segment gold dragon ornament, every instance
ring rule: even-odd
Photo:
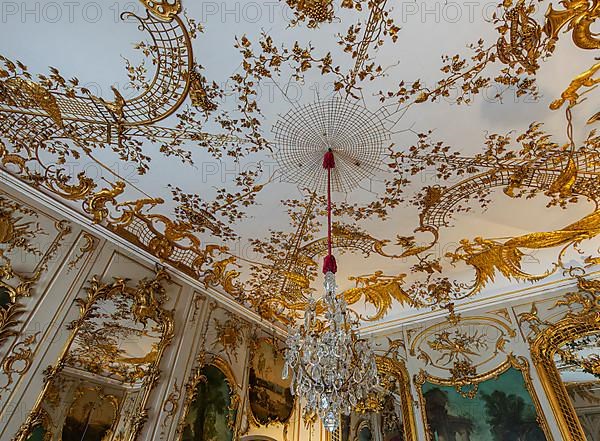
[[[555,10],[551,4],[546,13],[546,22],[544,27],[544,31],[552,40],[556,41],[561,30],[566,27],[566,32],[572,31],[572,40],[578,48],[591,50],[596,49],[600,49],[600,39],[597,33],[593,32],[591,29],[592,24],[600,17],[600,0],[564,0],[560,2],[564,9],[560,10]]]

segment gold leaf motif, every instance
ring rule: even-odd
[[[364,319],[368,321],[375,321],[381,319],[390,309],[394,300],[403,305],[412,305],[414,303],[408,293],[401,288],[402,284],[407,274],[401,274],[397,276],[388,276],[384,275],[383,271],[378,270],[374,274],[362,276],[349,277],[349,280],[354,281],[357,287],[343,291],[343,295],[349,305],[354,304],[364,298],[365,302],[372,304],[378,311],[372,316]]]
[[[30,99],[32,103],[32,105],[40,108],[46,112],[58,127],[63,128],[64,124],[63,118],[55,96],[45,88],[39,84],[27,79],[21,78],[11,78],[6,80],[5,84],[14,94],[24,96]]]
[[[472,293],[478,292],[489,282],[494,280],[497,271],[501,272],[505,277],[510,278],[534,281],[547,276],[552,270],[542,275],[532,275],[523,271],[521,267],[521,262],[524,255],[520,248],[533,249],[541,249],[566,246],[579,243],[583,240],[593,238],[600,234],[600,209],[559,230],[547,232],[536,232],[512,238],[503,243],[478,237],[471,241],[461,239],[461,246],[454,252],[448,253],[447,256],[454,262],[461,260],[474,268],[476,272],[476,277]]]

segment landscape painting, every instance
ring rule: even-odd
[[[181,431],[181,441],[232,441],[234,437],[235,412],[231,408],[232,401],[231,396],[231,389],[224,373],[215,366],[210,365],[203,369],[202,374],[206,377],[206,381],[200,381],[197,387],[195,398],[190,405]]]
[[[290,418],[294,405],[294,401],[291,391],[291,378],[282,379],[282,373],[284,365],[283,355],[279,353],[269,340],[259,340],[256,345],[250,367],[249,384],[250,388],[249,395],[250,406],[255,420],[263,426],[273,422],[285,423]]]
[[[546,437],[538,423],[535,405],[527,389],[522,373],[513,367],[496,378],[481,382],[474,398],[464,397],[452,386],[441,386],[426,381],[422,386],[422,391],[425,402],[426,416],[429,427],[431,441],[546,441]]]

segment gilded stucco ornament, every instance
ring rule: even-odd
[[[119,153],[122,159],[140,162],[140,173],[145,171],[145,158],[137,143],[139,139],[180,141],[184,139],[203,143],[228,142],[225,134],[215,138],[194,129],[173,129],[157,127],[156,123],[175,113],[191,92],[193,101],[198,98],[198,78],[193,75],[195,71],[191,42],[199,28],[191,19],[185,23],[180,17],[181,1],[142,1],[151,14],[144,18],[128,13],[124,15],[138,21],[141,29],[150,34],[153,44],[142,47],[156,62],[155,74],[139,96],[126,99],[114,88],[114,100],[110,101],[92,95],[89,90],[80,87],[77,79],[67,80],[54,68],[49,76],[40,76],[36,81],[23,64],[0,57],[4,65],[0,70],[0,133],[12,145],[9,151],[3,138],[0,142],[0,159],[5,167],[16,166],[18,175],[33,186],[47,190],[63,199],[82,202],[82,211],[94,220],[121,234],[158,257],[195,276],[210,269],[200,267],[210,261],[209,250],[202,248],[194,234],[202,225],[195,221],[195,225],[174,221],[162,215],[147,216],[145,211],[163,203],[161,198],[149,198],[123,202],[117,201],[131,184],[116,176],[110,186],[97,189],[98,184],[83,172],[72,178],[62,164],[70,157],[87,156],[109,173],[115,174],[106,165],[96,160],[92,153],[94,149],[108,147]],[[39,152],[48,149],[58,156],[52,164],[41,163]],[[214,226],[205,223],[206,227],[214,230]],[[28,130],[16,129],[27,125]],[[72,144],[59,140],[68,139]]]
[[[21,376],[27,372],[32,365],[34,352],[32,346],[36,344],[38,336],[41,332],[37,332],[26,337],[21,341],[14,345],[2,363],[2,372],[5,376],[6,384],[0,384],[0,393],[8,390],[13,383],[15,374],[17,376]]]
[[[448,373],[459,386],[456,391],[466,394],[474,394],[478,391],[468,387],[464,392],[462,380],[476,375],[477,371],[488,366],[496,360],[498,356],[504,357],[506,353],[505,348],[507,342],[515,338],[516,333],[509,322],[492,316],[471,316],[465,317],[454,315],[454,319],[435,324],[422,330],[415,335],[409,337],[410,344],[408,348],[410,356],[414,356],[430,369],[434,368]]]
[[[22,202],[10,199],[6,196],[0,196],[0,347],[12,336],[18,335],[16,328],[20,322],[19,318],[26,310],[20,299],[32,296],[34,287],[48,267],[49,263],[58,251],[64,240],[71,232],[71,225],[65,221],[55,222],[56,236],[43,253],[35,244],[34,239],[39,235],[49,234],[40,227],[37,219],[40,215]],[[29,255],[35,256],[40,259],[36,266],[30,274],[25,274],[15,270],[7,255],[16,248]],[[25,216],[33,220],[24,221]]]
[[[99,240],[89,233],[83,231],[82,236],[84,242],[79,248],[79,250],[77,254],[72,260],[68,262],[68,270],[69,272],[75,269],[83,259],[87,255],[95,250],[99,242]]]
[[[497,51],[498,57],[503,64],[519,63],[529,74],[534,74],[539,67],[538,59],[541,57],[542,45],[542,28],[530,15],[534,8],[530,5],[526,5],[525,1],[520,0],[515,7],[505,12],[503,17],[506,23],[500,30],[502,34],[497,43]]]
[[[561,30],[566,27],[566,31],[572,33],[572,39],[575,45],[580,48],[589,50],[600,49],[600,38],[598,38],[598,34],[592,31],[591,27],[600,16],[600,2],[597,0],[564,0],[559,2],[564,9],[555,9],[550,3],[546,16],[546,22],[544,27],[544,31],[552,40],[557,40]]]
[[[225,353],[230,364],[238,362],[238,350],[244,341],[246,331],[248,330],[248,324],[242,320],[225,310],[225,320],[218,320],[216,317],[213,322],[216,334],[216,338],[212,345],[212,349],[216,354],[219,347]]]
[[[342,293],[348,304],[351,305],[363,300],[367,303],[372,304],[377,310],[375,314],[364,319],[368,321],[376,321],[384,317],[392,307],[393,304],[408,305],[414,305],[412,298],[402,287],[406,274],[401,274],[397,276],[388,276],[383,274],[383,271],[376,271],[374,274],[361,276],[351,276],[349,280],[354,281],[356,286],[347,290]]]
[[[570,441],[583,441],[587,439],[571,400],[567,389],[556,366],[555,357],[565,344],[590,335],[596,335],[600,333],[600,316],[598,312],[600,308],[600,281],[578,276],[577,281],[578,291],[569,293],[555,303],[552,309],[560,309],[561,314],[551,320],[541,318],[538,309],[534,303],[530,311],[519,314],[519,323],[523,330],[527,330],[534,365],[545,392],[549,400],[559,428],[564,439]],[[589,360],[591,369],[597,368],[597,361]]]
[[[573,107],[578,103],[580,96],[589,91],[589,89],[581,93],[580,88],[593,88],[600,83],[600,78],[593,78],[600,69],[600,62],[595,64],[590,68],[573,78],[573,79],[567,88],[562,92],[561,97],[550,104],[550,108],[553,110],[559,109],[565,102],[569,102],[569,107]]]
[[[119,320],[124,320],[125,314],[128,320],[146,327],[148,320],[153,320],[152,329],[160,335],[158,343],[153,348],[151,356],[143,360],[147,367],[140,376],[138,366],[143,361],[113,357],[109,357],[100,361],[101,370],[93,369],[87,372],[92,374],[110,376],[115,373],[110,366],[118,363],[130,365],[134,376],[120,376],[123,382],[140,382],[142,387],[136,405],[136,410],[128,418],[125,425],[117,435],[118,439],[125,441],[133,441],[137,438],[148,416],[148,407],[150,395],[160,375],[159,363],[166,348],[174,338],[174,326],[172,312],[164,309],[164,303],[168,300],[163,284],[170,281],[170,277],[164,269],[157,268],[153,279],[144,278],[135,286],[130,285],[128,279],[115,278],[113,282],[106,284],[100,281],[98,277],[93,277],[85,288],[85,296],[75,299],[79,312],[78,317],[68,324],[67,328],[70,332],[62,351],[54,365],[49,366],[44,372],[44,385],[33,408],[12,440],[17,441],[27,440],[34,429],[40,425],[44,426],[43,417],[46,413],[44,404],[51,395],[56,394],[53,390],[61,382],[60,375],[66,367],[75,365],[85,371],[92,361],[85,359],[86,353],[76,349],[85,345],[86,340],[81,338],[87,331],[96,329],[93,324],[102,315],[98,313],[101,302],[112,302],[122,308],[128,305],[130,315],[116,312],[111,315],[117,321],[109,322],[113,333],[118,332]]]
[[[176,15],[180,13],[182,8],[180,0],[140,0],[143,5],[150,11],[158,17],[164,20],[171,21]]]
[[[25,66],[1,57],[4,67],[0,68],[0,128],[0,159],[4,166],[35,187],[80,204],[83,213],[161,260],[227,294],[269,319],[289,324],[305,309],[315,268],[315,258],[324,243],[319,238],[303,241],[310,231],[310,221],[300,225],[278,250],[267,247],[273,243],[257,244],[267,250],[261,254],[268,264],[252,262],[253,282],[242,284],[242,259],[220,245],[205,245],[198,236],[206,231],[221,238],[239,217],[218,221],[218,212],[233,212],[227,204],[208,204],[200,197],[183,199],[183,193],[174,189],[174,199],[181,198],[176,219],[156,212],[165,200],[147,195],[142,199],[122,201],[133,185],[117,176],[108,184],[95,181],[83,173],[70,177],[61,164],[72,157],[89,157],[93,162],[95,149],[110,148],[123,160],[137,163],[140,174],[148,170],[148,159],[139,143],[168,139],[168,154],[188,157],[174,147],[184,140],[198,142],[218,156],[224,152],[236,157],[241,144],[250,143],[257,152],[269,144],[257,134],[256,101],[251,98],[259,81],[271,77],[283,63],[297,63],[294,79],[302,79],[302,70],[317,66],[325,74],[335,75],[334,89],[354,96],[361,81],[377,79],[385,70],[372,61],[372,49],[380,47],[385,36],[395,42],[399,33],[385,0],[367,2],[343,0],[341,7],[368,14],[368,19],[350,27],[345,35],[340,35],[340,46],[352,57],[353,65],[346,75],[332,64],[331,56],[315,57],[311,47],[280,48],[269,35],[260,36],[261,53],[246,36],[235,41],[243,60],[243,71],[231,78],[240,97],[241,125],[251,129],[245,132],[228,120],[223,135],[214,135],[198,131],[199,125],[184,117],[176,129],[156,126],[160,121],[186,113],[180,108],[188,98],[204,114],[218,113],[219,89],[199,73],[203,70],[193,55],[191,40],[199,28],[181,15],[181,1],[143,1],[148,17],[131,16],[153,41],[139,47],[157,65],[155,77],[145,82],[144,94],[127,99],[115,88],[109,98],[94,96],[52,69],[50,75],[33,78]],[[366,207],[343,207],[339,210],[360,220],[383,213],[403,200],[393,187],[406,188],[413,166],[420,173],[419,163],[435,163],[465,171],[458,176],[470,175],[451,187],[442,171],[441,184],[426,188],[416,203],[421,212],[415,235],[426,232],[430,239],[424,244],[413,236],[397,236],[400,253],[389,252],[390,240],[342,227],[334,239],[337,247],[372,253],[392,259],[415,258],[414,272],[426,273],[426,281],[410,285],[402,274],[386,274],[381,271],[354,276],[355,288],[346,292],[349,303],[367,302],[376,306],[376,313],[365,320],[382,320],[395,304],[418,306],[446,306],[454,300],[478,294],[499,273],[513,279],[535,281],[554,273],[562,266],[562,251],[556,264],[541,274],[530,274],[522,267],[525,253],[552,247],[565,249],[597,236],[596,212],[558,231],[536,232],[504,240],[481,238],[464,239],[447,257],[451,264],[465,263],[476,273],[472,287],[449,280],[436,280],[430,275],[443,272],[441,259],[430,259],[427,253],[439,242],[439,232],[464,201],[500,186],[508,197],[528,197],[538,192],[548,195],[551,204],[566,206],[580,196],[598,202],[596,161],[590,151],[597,147],[597,139],[592,136],[586,151],[566,151],[545,141],[539,124],[523,135],[525,143],[536,147],[501,157],[489,151],[470,157],[453,156],[440,148],[432,154],[404,155],[390,150],[388,164],[397,177],[386,182],[385,199]],[[408,105],[446,97],[452,87],[475,95],[493,82],[483,77],[483,69],[497,58],[511,68],[496,78],[498,84],[517,87],[517,96],[531,89],[532,80],[514,71],[536,72],[540,59],[554,51],[547,39],[556,40],[561,29],[570,30],[577,46],[586,49],[597,48],[597,37],[590,28],[598,16],[598,2],[594,0],[562,1],[563,10],[549,9],[545,28],[533,20],[533,8],[523,2],[504,2],[505,12],[495,23],[501,35],[496,44],[488,48],[482,43],[474,45],[475,55],[471,60],[445,56],[443,71],[448,76],[430,89],[415,81],[413,88],[403,85],[391,98]],[[315,26],[333,20],[334,2],[327,0],[287,1],[290,6]],[[575,78],[553,106],[572,105],[583,95],[582,88],[594,88],[597,65]],[[264,187],[252,184],[239,198],[247,202]],[[315,198],[312,194],[304,212],[308,218],[315,211]],[[50,150],[57,155],[53,164],[38,163]],[[394,160],[411,163],[402,170]],[[414,147],[419,153],[424,141]],[[227,151],[228,141],[236,147]]]

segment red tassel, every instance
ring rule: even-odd
[[[323,273],[325,274],[328,272],[336,273],[337,271],[337,264],[334,256],[332,255],[327,255],[324,260],[323,267]]]
[[[331,169],[335,168],[335,161],[333,152],[329,149],[325,154],[323,160],[323,168],[328,170]]]

